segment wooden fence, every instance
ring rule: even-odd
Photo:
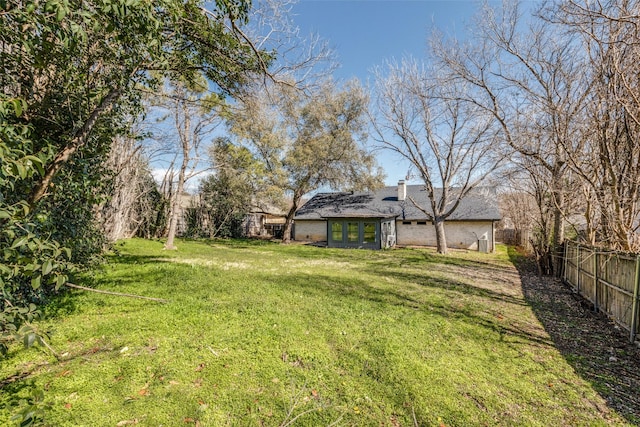
[[[496,241],[504,243],[510,245],[522,247],[528,250],[531,250],[530,244],[531,234],[530,230],[501,229],[495,231],[495,235]]]
[[[640,255],[633,255],[604,250],[586,246],[573,242],[565,242],[563,279],[579,293],[593,303],[595,310],[604,312],[619,325],[628,331],[631,343],[635,341],[640,325],[639,317],[640,301]]]

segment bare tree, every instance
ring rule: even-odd
[[[550,189],[554,214],[554,225],[551,234],[551,250],[557,252],[564,238],[564,225],[566,198],[565,178],[568,168],[567,150],[562,147],[575,145],[576,129],[581,122],[588,93],[588,82],[582,78],[584,64],[579,53],[579,47],[560,29],[543,20],[532,17],[527,25],[522,21],[519,2],[505,2],[502,8],[496,9],[485,6],[474,30],[477,36],[475,44],[460,45],[454,41],[445,41],[440,37],[432,38],[432,50],[439,63],[445,68],[450,78],[470,85],[475,89],[461,94],[461,98],[473,103],[494,116],[502,128],[503,138],[508,147],[522,156],[527,156],[548,172],[543,175],[549,178],[545,186]]]
[[[233,100],[223,100],[227,105],[211,91],[205,82],[197,77],[187,85],[182,82],[166,83],[166,93],[156,98],[153,116],[161,115],[161,131],[155,133],[160,146],[153,149],[155,158],[161,158],[169,165],[160,188],[171,199],[166,248],[175,249],[174,240],[182,210],[180,203],[186,182],[204,170],[200,155],[203,150],[203,143],[212,133],[223,115],[232,113],[219,111],[233,105],[247,105],[255,93],[267,93],[279,87],[309,92],[315,89],[319,78],[328,74],[335,68],[334,54],[325,41],[316,36],[301,37],[299,29],[292,21],[291,11],[294,1],[282,1],[268,0],[259,3],[250,12],[250,20],[242,22],[228,22],[231,31],[239,36],[255,53],[266,52],[270,54],[257,56],[265,61],[257,72],[252,75],[253,79],[244,80],[242,86],[237,86],[227,91]],[[215,14],[204,9],[204,13],[215,18]],[[217,112],[212,109],[217,106],[221,107]]]
[[[587,59],[584,71],[591,83],[589,101],[583,125],[580,129],[580,146],[563,144],[570,166],[581,177],[585,187],[587,206],[585,212],[590,242],[626,251],[640,251],[640,145],[638,141],[640,137],[640,70],[637,59],[640,54],[639,26],[640,22],[640,2],[632,0],[602,2],[567,0],[546,10],[546,18],[551,22],[559,24],[580,42]]]
[[[98,220],[102,225],[106,239],[111,242],[124,238],[129,238],[135,235],[144,221],[155,208],[150,202],[150,193],[157,191],[146,160],[143,155],[142,145],[135,138],[122,136],[116,138],[112,144],[110,154],[106,166],[113,175],[111,185],[110,198],[102,205],[97,207],[98,215]]]
[[[376,76],[376,113],[373,120],[377,140],[382,147],[397,153],[409,161],[425,185],[428,200],[411,200],[433,223],[435,227],[438,253],[447,253],[447,246],[444,223],[457,208],[461,200],[499,166],[501,158],[494,149],[502,134],[494,117],[475,104],[462,99],[458,94],[466,91],[469,84],[440,78],[437,70],[429,70],[414,60],[406,60],[399,64],[390,64],[386,70],[378,70]]]
[[[498,196],[500,211],[502,215],[502,219],[500,225],[505,230],[511,230],[515,233],[506,243],[515,244],[530,249],[530,244],[529,240],[531,233],[535,228],[537,222],[536,217],[539,210],[535,198],[530,190],[530,179],[520,166],[511,166],[509,165],[505,167],[505,173],[499,175],[496,180],[500,182],[498,189]]]
[[[528,240],[519,242],[532,250],[536,258],[539,274],[552,274],[554,270],[554,255],[551,247],[554,229],[556,208],[552,189],[549,185],[551,178],[551,171],[529,156],[524,156],[516,154],[512,155],[508,171],[502,177],[501,212],[513,220],[514,226],[523,236],[527,236]],[[572,197],[566,197],[564,220],[568,224],[571,234],[578,233],[583,224],[579,220],[579,215],[569,215],[569,213],[580,212],[584,207],[580,183],[569,170],[564,177],[567,186],[574,189]]]
[[[202,162],[205,145],[213,139],[213,133],[221,122],[216,108],[221,104],[221,100],[213,93],[206,94],[204,81],[200,81],[200,86],[181,82],[173,82],[165,84],[165,91],[154,98],[156,121],[159,125],[153,137],[161,146],[159,152],[171,159],[163,184],[164,188],[170,199],[170,206],[167,237],[164,249],[176,249],[174,242],[182,209],[181,202],[185,189],[185,183],[190,179],[203,172]]]
[[[319,88],[319,84],[330,75],[336,69],[338,64],[335,57],[335,52],[329,47],[328,42],[316,34],[303,35],[293,19],[293,7],[298,0],[266,0],[258,3],[252,13],[249,26],[246,30],[248,35],[255,43],[257,49],[274,52],[278,52],[271,66],[267,81],[263,75],[258,77],[256,83],[261,86],[263,90],[270,90],[271,83],[293,87],[307,91]]]

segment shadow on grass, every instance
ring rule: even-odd
[[[88,291],[72,289],[63,287],[57,294],[52,295],[47,303],[43,308],[43,317],[49,319],[55,319],[76,313],[80,308],[77,297],[83,293]],[[120,278],[116,280],[104,278],[105,279],[96,279],[91,272],[81,274],[76,278],[71,281],[76,284],[90,288],[98,288],[102,285],[108,284],[115,291],[117,291],[118,286],[138,282],[142,280],[161,281],[164,276],[162,271],[133,274],[129,271],[124,278]],[[169,263],[168,260],[154,256],[131,255],[127,254],[125,255],[117,253],[106,256],[108,261],[97,268],[108,269],[112,263],[128,265],[137,265],[150,264]]]
[[[27,392],[34,389],[35,387],[32,381],[22,381],[27,378],[29,374],[27,371],[2,380],[0,382],[0,389],[2,392],[2,396],[0,396],[0,410],[4,410],[13,413],[20,403],[20,397]]]
[[[85,277],[83,285],[91,287],[105,283],[116,284],[134,282],[138,281],[143,278],[148,279],[148,281],[156,281],[162,278],[164,275],[161,269],[152,272],[146,271],[140,273],[136,275],[130,273],[135,270],[129,269],[125,270],[120,267],[123,265],[127,266],[142,265],[175,265],[171,258],[145,255],[117,254],[107,256],[108,262],[99,267],[105,269],[113,268],[114,266],[124,274],[119,277],[115,281],[111,275],[106,275],[104,279],[98,280],[90,276]]]
[[[486,310],[474,308],[469,304],[458,303],[459,300],[471,298],[483,301],[481,307],[492,307],[494,302],[523,307],[529,305],[521,297],[483,287],[471,285],[467,282],[434,276],[431,272],[441,269],[442,265],[449,265],[473,271],[469,279],[473,280],[473,275],[480,271],[494,280],[498,279],[494,272],[505,273],[505,268],[490,262],[479,260],[456,258],[440,255],[423,250],[403,249],[388,251],[370,251],[354,249],[335,249],[334,251],[349,251],[349,259],[357,259],[364,262],[366,266],[362,273],[374,275],[383,279],[382,283],[392,283],[396,281],[415,284],[422,288],[446,294],[442,303],[416,298],[414,293],[389,286],[375,286],[357,277],[348,279],[332,276],[307,275],[300,273],[286,279],[300,288],[317,291],[318,283],[322,283],[322,290],[331,292],[337,297],[346,297],[378,303],[402,306],[416,310],[425,310],[449,319],[459,319],[480,325],[499,334],[501,340],[508,337],[542,345],[552,345],[547,337],[542,335],[523,324],[508,323]],[[335,258],[335,253],[330,254],[322,251],[302,255],[297,253],[295,258],[316,257],[324,253],[328,257]],[[422,272],[416,271],[416,266]]]
[[[182,241],[187,242],[191,242],[202,243],[208,246],[216,247],[217,246],[223,246],[230,249],[244,249],[258,247],[262,247],[279,244],[280,242],[272,239],[254,238],[231,238],[227,239],[223,238],[203,239],[197,238],[181,238]]]
[[[50,319],[57,319],[71,314],[77,311],[78,306],[74,291],[65,287],[64,290],[60,291],[55,295],[51,297],[50,301],[43,307],[43,317]]]
[[[452,298],[451,304],[439,304],[436,311],[444,317],[462,319],[477,324],[494,331],[500,335],[501,340],[507,336],[515,337],[525,341],[543,345],[551,344],[549,340],[531,330],[517,327],[514,323],[507,323],[501,322],[499,317],[493,316],[483,310],[473,310],[467,305],[456,305],[456,298],[461,299],[471,296],[485,301],[483,306],[493,306],[497,303],[519,306],[526,306],[527,304],[522,298],[485,288],[471,285],[462,281],[433,277],[426,274],[420,274],[380,268],[373,272],[380,277],[395,278],[407,283],[414,283],[423,288],[429,288],[433,291],[446,291]],[[473,266],[477,268],[485,263],[479,263]]]
[[[522,299],[517,300],[513,297],[488,290],[476,288],[460,281],[447,280],[416,274],[400,274],[382,269],[367,272],[381,278],[374,283],[356,274],[350,277],[324,274],[295,273],[287,276],[274,276],[272,281],[282,287],[294,289],[310,296],[317,295],[332,301],[336,304],[355,305],[368,301],[372,312],[383,312],[391,306],[398,307],[430,317],[436,317],[456,324],[462,340],[474,340],[493,350],[497,344],[503,348],[517,347],[522,344],[547,347],[553,344],[546,337],[540,334],[540,329],[530,330],[514,322],[504,322],[489,311],[486,307],[492,307],[496,301],[523,306]],[[363,374],[380,383],[389,400],[395,402],[398,408],[406,407],[415,400],[413,394],[417,392],[408,386],[402,391],[392,387],[386,388],[380,376],[391,375],[386,368],[395,362],[385,360],[384,344],[374,340],[370,343],[366,343],[367,349],[376,355],[371,359],[363,359]],[[385,281],[384,277],[393,277],[408,283],[419,281],[418,285],[425,292],[416,292],[408,287],[394,287],[394,282]],[[416,414],[422,419],[428,419],[430,415],[421,413],[418,407]],[[383,345],[382,349],[368,348],[376,344]],[[467,301],[458,303],[457,296]],[[358,357],[358,354],[350,354],[349,357]]]
[[[380,268],[367,273],[383,277],[390,277],[410,283],[414,283],[423,288],[429,288],[431,292],[425,292],[424,297],[403,291],[390,285],[376,286],[363,279],[299,273],[285,278],[278,277],[278,283],[293,286],[307,293],[322,292],[323,294],[330,293],[337,301],[343,299],[353,299],[357,301],[368,301],[375,304],[386,305],[398,306],[439,316],[444,319],[455,320],[480,326],[497,334],[500,341],[507,339],[543,345],[551,345],[547,338],[525,328],[520,328],[517,324],[502,322],[499,317],[484,309],[492,305],[492,301],[499,301],[509,304],[524,305],[523,300],[504,294],[472,286],[460,281],[449,280],[412,273],[400,273]],[[461,302],[463,298],[470,296],[474,297],[470,303]],[[477,298],[486,300],[480,304],[476,304]]]
[[[138,265],[142,264],[155,263],[168,262],[166,258],[156,256],[142,255],[138,255],[124,254],[117,252],[106,256],[108,262],[102,266],[105,267],[112,263],[131,265]]]
[[[491,300],[522,306],[527,305],[525,301],[518,297],[483,287],[474,286],[464,282],[456,280],[445,279],[437,277],[433,277],[426,273],[420,274],[413,272],[408,272],[383,267],[379,267],[372,271],[375,275],[391,279],[398,279],[404,282],[417,284],[422,287],[428,287],[441,289]]]
[[[640,349],[629,342],[627,335],[617,328],[603,314],[593,312],[587,302],[556,278],[538,276],[534,264],[515,249],[510,247],[509,256],[520,273],[523,291],[526,300],[565,359],[581,377],[592,384],[594,389],[605,399],[610,407],[632,424],[640,424]],[[603,412],[607,412],[607,408],[598,408]]]

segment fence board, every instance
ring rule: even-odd
[[[635,341],[637,332],[640,326],[639,304],[640,272],[640,255],[636,256],[598,249],[580,245],[574,242],[567,242],[565,248],[564,271],[563,279],[577,292],[594,304],[594,308],[605,313],[619,325],[630,332],[630,340]]]

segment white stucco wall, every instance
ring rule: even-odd
[[[323,220],[314,221],[310,220],[297,220],[295,223],[295,241],[305,241],[318,242],[327,240],[327,222]]]
[[[447,247],[454,248],[477,250],[478,248],[477,240],[482,238],[489,239],[489,251],[494,251],[492,232],[492,221],[452,221],[450,222],[445,222],[445,230],[447,241]],[[403,224],[402,220],[396,221],[397,235],[397,245],[413,245],[436,246],[436,240],[435,229],[432,223],[428,221],[424,224],[417,224],[417,221],[411,221],[411,225]]]

